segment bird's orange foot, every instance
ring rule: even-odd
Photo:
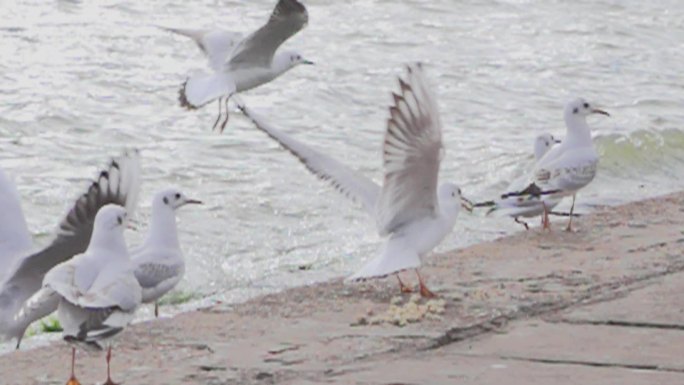
[[[402,283],[400,285],[400,289],[401,293],[413,293],[413,289],[411,287],[407,286]]]
[[[106,382],[102,385],[120,385],[119,383],[115,383],[110,379],[112,378],[108,378]]]
[[[422,297],[427,298],[433,298],[437,297],[437,295],[428,289],[425,285],[421,283],[420,288],[420,293]]]
[[[66,385],[81,385],[79,381],[77,380],[75,376],[73,376],[67,381]]]
[[[405,285],[398,274],[395,276],[397,277],[401,293],[412,293],[413,291],[413,289],[409,286]]]

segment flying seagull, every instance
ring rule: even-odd
[[[277,51],[281,44],[305,27],[308,22],[308,11],[298,0],[279,0],[266,24],[251,34],[243,38],[239,34],[220,30],[196,30],[164,28],[192,39],[209,59],[209,63],[214,72],[210,74],[201,74],[189,77],[180,89],[179,98],[181,106],[191,109],[198,109],[218,98],[219,114],[213,126],[223,132],[229,118],[228,102],[233,94],[254,88],[271,81],[300,64],[314,64],[295,51]],[[225,103],[225,117],[219,128],[222,115],[222,99]]]

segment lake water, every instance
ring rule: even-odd
[[[170,185],[180,186],[188,195],[206,201],[203,207],[186,207],[179,212],[181,239],[188,262],[187,276],[178,289],[201,298],[185,308],[215,300],[238,301],[253,295],[348,274],[376,253],[380,241],[364,212],[315,177],[235,111],[224,135],[209,131],[216,117],[216,105],[189,113],[177,104],[177,90],[188,74],[206,67],[202,55],[190,41],[161,30],[154,25],[252,31],[266,21],[275,1],[191,1],[177,0],[132,1],[0,0],[0,166],[16,179],[28,221],[39,242],[47,242],[60,215],[108,158],[131,146],[142,150],[144,174],[138,220],[147,223],[152,193]],[[650,2],[626,0],[576,1],[415,0],[411,1],[367,0],[351,1],[313,0],[306,2],[310,17],[309,26],[284,45],[300,51],[317,65],[296,68],[272,83],[242,95],[244,100],[289,133],[380,181],[380,147],[392,91],[406,61],[423,61],[439,97],[446,151],[440,178],[460,184],[468,197],[492,197],[530,165],[533,136],[547,131],[563,137],[562,105],[580,95],[609,111],[613,117],[590,117],[601,159],[597,179],[577,196],[580,210],[586,213],[593,205],[616,204],[681,189],[684,172],[684,3],[678,0]],[[513,221],[463,215],[438,251],[451,249],[521,230]],[[143,233],[131,232],[130,243],[139,241]]]

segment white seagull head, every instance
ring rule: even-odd
[[[579,117],[584,118],[591,114],[600,114],[610,116],[607,112],[596,108],[586,100],[582,98],[577,98],[571,102],[566,105],[565,110],[565,117]]]
[[[188,204],[199,204],[203,203],[199,200],[189,198],[177,188],[171,188],[158,192],[155,197],[153,205],[160,208],[167,208],[173,211]]]
[[[298,52],[285,50],[280,52],[276,55],[275,61],[276,66],[284,72],[297,66],[301,64],[307,65],[311,65],[315,64],[312,61],[305,59],[303,55]]]
[[[552,135],[547,133],[536,136],[534,145],[534,149],[535,159],[538,160],[542,158],[554,144],[560,143],[561,141],[557,139]]]
[[[94,223],[94,230],[107,230],[119,228],[123,231],[123,228],[126,222],[127,216],[126,210],[121,206],[114,204],[109,204],[104,206],[97,212]]]
[[[460,210],[461,207],[470,212],[473,208],[472,202],[463,196],[460,187],[452,183],[444,183],[439,186],[438,195],[439,202],[442,207],[457,214]]]

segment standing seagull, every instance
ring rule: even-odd
[[[537,164],[531,180],[525,189],[504,194],[505,197],[534,197],[547,196],[549,200],[559,199],[572,195],[573,199],[569,215],[570,217],[566,230],[572,232],[572,222],[576,193],[591,182],[596,175],[599,158],[592,141],[591,130],[586,121],[586,117],[592,114],[599,114],[610,116],[607,112],[593,107],[590,103],[580,97],[565,106],[564,117],[567,129],[566,136],[562,142],[547,152]],[[548,224],[549,207],[543,206],[544,223]]]
[[[552,210],[563,198],[552,198],[545,196],[508,196],[504,193],[499,199],[475,204],[474,207],[491,207],[486,214],[505,215],[514,218],[515,222],[523,225],[525,229],[529,229],[528,224],[520,219],[520,217],[529,218],[538,216],[544,214],[544,206],[548,210]],[[538,162],[552,147],[561,142],[547,133],[536,136],[533,149],[536,162]],[[515,191],[520,188],[527,182],[526,175],[522,179],[518,179],[509,186],[507,191]],[[542,223],[546,229],[548,224],[544,222],[544,217],[542,217]]]
[[[218,98],[219,114],[213,128],[217,127],[222,115],[222,103],[221,98],[225,100],[226,116],[219,129],[222,133],[229,119],[228,102],[233,94],[248,90],[269,82],[299,64],[314,64],[295,51],[276,51],[281,44],[305,27],[308,21],[308,11],[298,0],[279,0],[266,24],[239,42],[238,34],[222,31],[187,30],[166,28],[171,31],[192,38],[208,58],[214,73],[196,75],[187,79],[180,90],[179,99],[181,106],[191,109],[197,109]]]
[[[140,185],[140,159],[137,151],[131,151],[111,161],[107,168],[100,173],[96,181],[92,182],[86,192],[77,199],[73,206],[59,224],[54,240],[40,251],[32,251],[33,247],[30,235],[13,184],[0,174],[0,209],[2,213],[0,217],[0,263],[5,266],[0,273],[0,339],[16,339],[18,349],[27,326],[57,309],[57,302],[45,303],[43,308],[32,308],[33,312],[24,312],[20,318],[17,314],[24,302],[40,289],[45,274],[53,267],[85,251],[91,238],[95,217],[99,209],[109,203],[125,206],[130,213],[135,208]]]
[[[383,146],[384,181],[381,187],[326,155],[310,148],[271,126],[245,106],[239,106],[259,129],[263,131],[300,160],[313,174],[324,180],[329,180],[337,190],[363,205],[367,212],[375,218],[378,232],[386,241],[379,255],[349,278],[353,280],[381,277],[414,268],[419,280],[421,296],[430,297],[435,296],[426,286],[418,270],[421,264],[421,258],[441,242],[452,230],[461,206],[470,210],[473,204],[461,196],[461,191],[455,184],[447,183],[437,186],[440,161],[444,152],[437,101],[425,79],[421,64],[409,65],[405,77],[399,79],[400,94],[393,94],[394,104],[390,110]],[[402,292],[411,291],[397,275]]]
[[[109,204],[100,209],[96,216],[92,237],[85,253],[79,255],[52,268],[45,276],[42,289],[27,301],[20,314],[25,311],[30,312],[32,307],[42,307],[45,302],[58,302],[58,318],[63,328],[63,339],[71,344],[102,351],[104,343],[122,331],[132,320],[136,309],[141,302],[141,289],[133,272],[133,265],[129,257],[123,234],[123,227],[126,221],[126,210],[120,206]],[[75,345],[72,349],[71,376],[67,385],[79,385],[74,372],[75,360]],[[107,380],[104,385],[114,385],[110,375],[111,344],[106,354],[107,370]]]
[[[131,251],[132,258],[135,268],[135,275],[142,289],[142,303],[155,303],[154,314],[158,317],[158,305],[157,300],[176,286],[182,278],[185,270],[185,263],[178,239],[175,213],[177,209],[188,204],[201,204],[201,201],[188,198],[180,191],[172,188],[157,193],[153,200],[151,222],[147,237],[142,246]]]

